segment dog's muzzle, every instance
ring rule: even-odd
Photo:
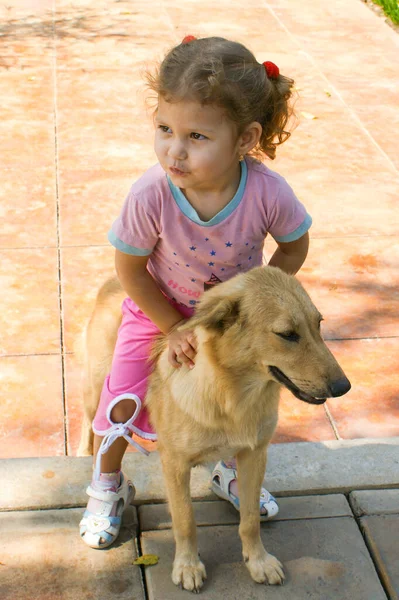
[[[323,398],[314,397],[298,388],[281,370],[274,366],[269,366],[269,370],[270,372],[276,380],[290,390],[293,395],[299,399],[308,403],[319,405],[325,403],[327,397],[338,397],[347,393],[351,387],[349,380],[345,377],[341,378],[330,384],[329,388],[329,393]]]

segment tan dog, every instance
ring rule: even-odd
[[[172,518],[176,549],[172,578],[174,583],[188,590],[199,591],[205,577],[205,568],[198,556],[195,525],[189,487],[191,468],[197,464],[235,456],[237,460],[238,479],[240,494],[240,532],[244,559],[253,579],[259,583],[282,584],[284,577],[281,563],[265,550],[260,538],[259,495],[266,468],[267,448],[277,424],[280,383],[286,385],[297,398],[313,404],[322,404],[326,398],[344,395],[350,388],[350,383],[322,339],[320,333],[321,316],[298,281],[276,268],[261,266],[215,287],[204,294],[194,316],[182,328],[194,328],[199,345],[194,368],[175,369],[168,363],[166,338],[160,339],[155,346],[152,358],[156,363],[146,400],[158,438],[158,444]],[[90,453],[89,427],[97,405],[103,380],[109,369],[120,318],[120,305],[124,295],[116,281],[112,279],[99,292],[95,310],[87,329],[87,346],[88,356],[85,398],[86,420],[84,424],[80,453]]]

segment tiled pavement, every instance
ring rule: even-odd
[[[252,582],[243,562],[237,530],[238,514],[229,503],[216,500],[209,489],[209,471],[204,468],[195,469],[191,480],[200,556],[206,566],[208,578],[200,595],[206,600],[256,600],[266,598],[282,600],[397,600],[399,596],[399,559],[397,540],[399,532],[399,489],[366,489],[370,486],[392,487],[399,462],[399,438],[363,442],[295,443],[273,445],[270,454],[271,467],[268,482],[273,492],[279,494],[280,513],[273,521],[261,523],[261,535],[266,547],[284,563],[287,583],[282,587],[266,587]],[[139,491],[136,507],[131,507],[124,513],[124,525],[117,543],[106,551],[91,550],[80,541],[77,530],[82,511],[84,482],[90,476],[91,458],[56,457],[37,459],[13,459],[0,462],[0,474],[5,496],[0,498],[0,585],[2,600],[117,600],[177,600],[188,595],[173,585],[170,577],[174,546],[169,515],[164,502],[164,491],[159,476],[159,453],[152,453],[150,459],[133,453],[126,460],[126,471],[135,473]],[[141,570],[132,564],[138,553],[155,554],[159,559],[158,565]]]
[[[75,344],[91,309],[98,285],[113,271],[113,252],[105,236],[133,180],[154,161],[151,118],[145,108],[142,73],[188,32],[200,35],[215,34],[235,38],[250,46],[260,61],[271,59],[296,80],[299,123],[290,140],[280,150],[273,166],[287,178],[314,218],[311,251],[300,277],[324,316],[324,333],[354,386],[348,396],[328,402],[325,407],[306,406],[284,393],[276,442],[307,441],[393,436],[399,434],[398,384],[399,216],[397,201],[399,189],[397,141],[399,99],[397,69],[398,35],[358,0],[304,0],[299,8],[289,0],[221,0],[214,2],[191,0],[155,0],[148,4],[132,0],[71,0],[14,0],[0,6],[0,118],[2,183],[0,187],[2,220],[0,236],[1,270],[0,350],[1,392],[0,457],[16,457],[73,455],[77,449],[81,414],[80,373],[75,354]],[[266,243],[266,254],[273,252],[273,242]]]
[[[0,457],[14,459],[73,456],[77,449],[81,414],[79,368],[75,353],[76,340],[89,314],[98,285],[113,271],[113,254],[105,236],[133,180],[154,162],[151,119],[144,106],[142,73],[187,33],[232,37],[248,45],[260,61],[271,60],[296,80],[299,124],[271,166],[285,176],[313,216],[311,253],[299,276],[324,316],[324,334],[353,384],[350,393],[321,407],[307,406],[284,392],[275,443],[375,439],[399,436],[398,198],[399,187],[397,142],[399,94],[397,68],[399,37],[359,0],[303,0],[299,5],[291,0],[204,0],[155,0],[149,4],[132,0],[12,0],[0,6],[0,128],[1,139],[0,324]],[[262,526],[272,539],[271,547],[286,563],[289,584],[283,588],[284,598],[372,600],[399,598],[397,539],[397,497],[393,499],[394,509],[373,505],[355,518],[343,495],[338,501],[350,512],[337,515],[330,506],[313,521],[309,514],[294,523],[291,511],[286,513],[284,520]],[[75,537],[79,511],[63,507],[61,511],[0,513],[0,596],[6,599],[143,598],[142,579],[129,566],[136,549],[130,535],[137,529],[131,520],[119,545],[104,554],[86,551]],[[263,587],[252,586],[239,560],[236,530],[215,520],[200,529],[200,539],[214,539],[207,567],[217,554],[219,567],[212,566],[203,598],[235,598],[257,598],[266,595]],[[142,533],[142,547],[164,554],[166,563],[147,573],[146,594],[155,600],[174,598],[166,571],[172,546],[169,529]],[[281,589],[267,589],[267,597],[283,598]],[[54,470],[43,470],[46,485],[53,482]],[[389,486],[397,485],[399,477],[390,471]],[[38,595],[31,592],[39,578],[43,583]],[[273,251],[273,243],[266,242],[267,256]],[[372,502],[384,501],[388,490]],[[335,537],[332,547],[324,541]],[[238,585],[246,577],[244,591]]]

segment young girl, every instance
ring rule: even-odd
[[[123,319],[119,332],[110,375],[106,378],[94,424],[96,466],[91,484],[87,490],[90,499],[80,526],[81,536],[88,545],[98,549],[109,546],[118,536],[122,512],[134,495],[134,488],[121,471],[121,462],[128,443],[139,446],[130,436],[132,431],[146,439],[157,439],[149,424],[145,406],[145,396],[149,371],[148,358],[153,337],[163,332],[169,340],[169,361],[176,368],[195,368],[196,340],[193,332],[180,333],[176,326],[192,315],[200,296],[208,287],[261,264],[264,241],[269,232],[278,246],[269,263],[295,274],[306,259],[311,218],[284,179],[257,160],[256,156],[274,158],[277,145],[282,143],[290,136],[285,130],[293,81],[281,75],[277,66],[269,62],[259,64],[250,51],[240,44],[217,37],[199,39],[189,36],[167,54],[155,76],[149,76],[149,88],[157,94],[155,117],[155,151],[160,162],[151,168],[133,185],[120,214],[108,236],[115,249],[116,272],[127,295],[122,307]],[[213,474],[212,489],[239,509],[239,498],[234,460],[228,463],[218,462]],[[262,488],[259,513],[272,517],[279,511],[275,499]]]

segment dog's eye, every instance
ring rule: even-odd
[[[288,341],[293,342],[298,342],[300,338],[300,337],[296,332],[292,331],[288,332],[275,332],[276,335]]]

